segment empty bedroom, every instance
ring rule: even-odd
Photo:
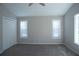
[[[79,56],[79,3],[0,3],[0,56]]]

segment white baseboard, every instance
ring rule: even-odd
[[[48,45],[53,44],[57,45],[60,44],[64,44],[62,43],[30,43],[18,42],[18,44],[38,44],[42,45],[43,44],[47,44],[45,45],[50,44]]]
[[[79,52],[75,51],[77,50],[71,49],[73,48],[65,44],[64,45],[75,53],[79,55]]]

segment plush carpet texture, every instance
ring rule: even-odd
[[[39,44],[36,45],[32,44],[34,45],[30,44],[17,44],[4,51],[1,55],[2,56],[79,56],[77,54],[70,50],[66,47],[63,45],[51,45],[53,44],[49,45],[41,45],[43,44],[37,45]]]

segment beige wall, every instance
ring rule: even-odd
[[[15,17],[16,15],[12,13],[9,9],[4,6],[0,4],[0,16],[12,17]]]
[[[63,20],[63,17],[59,17],[45,16],[36,16],[38,17],[32,16],[34,17],[21,17],[17,18],[18,22],[20,20],[27,20],[28,22],[28,38],[24,39],[21,39],[17,40],[21,43],[30,44],[59,44],[63,43],[63,38],[61,39],[52,39],[52,20],[55,19],[59,19]],[[63,25],[63,24],[62,23],[62,25]],[[18,33],[19,35],[19,32]]]
[[[64,18],[64,40],[65,38],[64,42],[66,46],[70,48],[70,49],[74,51],[78,54],[79,54],[79,46],[75,44],[74,43],[74,15],[78,13],[79,13],[79,4],[74,4],[68,11],[65,15]]]
[[[2,49],[2,18],[0,16],[0,53]]]

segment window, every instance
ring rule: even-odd
[[[74,17],[74,43],[78,45],[79,45],[79,14],[76,14]]]
[[[52,22],[52,35],[53,39],[61,39],[61,20],[59,19],[54,19]]]
[[[28,36],[27,33],[27,21],[20,21],[20,37],[23,38]]]

